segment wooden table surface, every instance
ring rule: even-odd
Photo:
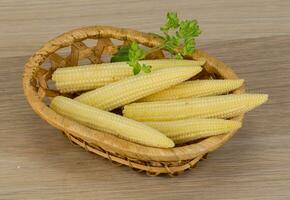
[[[0,0],[0,102],[0,200],[15,199],[111,199],[130,199],[134,200],[147,199],[248,199],[290,199],[290,44],[290,0],[246,0],[242,1],[222,0],[217,1],[203,0],[181,0],[175,1],[149,0],[145,1],[129,0],[87,0],[77,1],[65,0],[61,1],[51,0]],[[152,177],[137,173],[126,167],[118,167],[99,157],[87,153],[81,148],[74,146],[55,129],[39,118],[32,110],[22,94],[21,77],[24,64],[29,56],[46,41],[67,30],[81,26],[103,24],[134,28],[145,31],[157,31],[164,20],[165,11],[176,10],[184,18],[197,18],[203,31],[198,41],[198,46],[231,65],[241,78],[245,78],[249,92],[262,92],[271,95],[268,103],[247,114],[243,127],[232,140],[215,152],[210,154],[208,160],[201,162],[198,167],[175,178],[170,178],[166,176]]]

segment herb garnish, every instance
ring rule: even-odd
[[[199,36],[201,33],[197,20],[187,20],[181,21],[178,17],[176,12],[168,12],[167,15],[167,19],[165,24],[160,29],[163,35],[158,35],[163,39],[164,43],[162,45],[152,50],[163,49],[169,51],[174,58],[179,59],[183,59],[184,56],[192,54],[195,50],[195,38]],[[151,66],[146,64],[140,64],[139,61],[145,58],[147,54],[151,53],[153,51],[145,52],[145,50],[139,47],[139,45],[135,42],[133,42],[128,45],[122,46],[117,53],[112,56],[111,62],[128,61],[129,67],[130,65],[133,69],[134,76],[142,71],[146,73],[151,72]]]

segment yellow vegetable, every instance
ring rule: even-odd
[[[195,117],[204,118],[228,118],[236,116],[246,112],[262,104],[267,101],[269,95],[263,94],[230,94],[228,95],[215,96],[205,97],[196,97],[188,99],[165,101],[149,102],[135,103],[125,106],[123,111],[123,115],[129,118],[134,119],[138,121],[164,121],[182,119]]]
[[[105,86],[83,94],[74,99],[78,101],[99,108],[103,110],[112,110],[116,108],[127,104],[135,101],[139,99],[152,94],[168,88],[189,79],[201,71],[201,67],[174,67],[170,68],[166,68],[155,71],[148,74],[139,74],[128,78]]]
[[[168,148],[173,147],[174,145],[173,141],[168,138],[163,134],[156,130],[139,122],[105,111],[89,106],[68,98],[61,96],[56,96],[52,101],[50,107],[56,112],[62,115],[78,122],[91,128],[107,132],[123,139],[144,145],[155,147]]]
[[[154,94],[144,98],[139,101],[142,102],[155,101],[170,100],[179,99],[193,97],[210,96],[224,94],[234,90],[234,89],[238,88],[243,84],[244,80],[240,79],[236,79],[238,80],[199,80],[187,81],[163,91]]]
[[[187,142],[198,139],[221,134],[236,130],[241,127],[241,123],[237,121],[220,119],[210,119],[192,118],[187,119],[174,121],[165,121],[149,122],[145,122],[145,124],[154,128],[165,134],[165,135],[173,140],[177,144],[179,144]]]
[[[55,83],[57,88],[60,92],[65,93],[80,91],[91,90],[125,78],[133,75],[131,67],[125,62],[117,62],[113,63],[107,63],[91,65],[79,66],[73,67],[59,68],[52,74],[52,79]],[[151,65],[153,71],[163,68],[181,66],[199,66],[204,64],[204,60],[198,61],[187,60],[165,59],[159,60],[144,60],[139,62],[150,65]]]

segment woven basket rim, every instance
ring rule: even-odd
[[[133,159],[144,161],[171,162],[178,162],[184,160],[191,160],[195,158],[206,154],[218,148],[232,137],[235,133],[235,131],[225,134],[207,138],[197,143],[191,144],[184,146],[168,149],[164,149],[144,146],[121,139],[103,132],[91,129],[59,115],[47,106],[39,97],[39,95],[31,83],[35,73],[48,56],[59,49],[70,46],[75,42],[87,39],[110,38],[127,41],[135,41],[149,47],[154,47],[160,45],[161,40],[155,36],[130,29],[112,27],[108,26],[91,26],[72,30],[61,35],[49,41],[32,56],[24,66],[23,81],[23,87],[24,93],[29,103],[35,112],[42,118],[50,124],[66,133],[82,139],[87,143],[101,148],[111,153]],[[206,59],[206,66],[213,69],[225,79],[236,79],[238,78],[231,68],[219,60],[198,49],[192,56],[193,59],[203,58]],[[235,90],[234,93],[244,93],[244,87]],[[233,119],[242,122],[243,114]]]

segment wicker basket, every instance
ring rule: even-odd
[[[139,171],[145,171],[151,175],[158,175],[164,173],[175,175],[193,167],[209,153],[213,151],[222,145],[233,136],[235,132],[214,136],[192,143],[170,149],[166,149],[149,147],[129,142],[106,133],[91,129],[76,122],[63,117],[53,111],[48,106],[51,98],[60,94],[49,86],[51,75],[57,67],[74,66],[84,59],[88,59],[92,63],[101,63],[105,55],[110,55],[116,52],[121,45],[128,43],[128,41],[135,41],[142,45],[149,47],[155,47],[161,44],[161,40],[156,36],[127,29],[103,26],[95,26],[77,29],[63,34],[48,42],[31,57],[25,66],[23,80],[23,84],[24,92],[30,105],[39,116],[53,126],[61,130],[68,137],[71,142],[80,146],[88,151],[108,159],[114,163],[128,166]],[[196,59],[203,58],[207,60],[203,70],[199,78],[237,79],[236,74],[226,65],[220,61],[199,50],[197,50],[194,54],[186,59]],[[159,50],[149,55],[148,58],[153,59],[164,58],[164,51]],[[59,49],[70,47],[70,53],[66,56],[60,56]],[[95,40],[95,45],[89,48],[85,43],[87,39],[91,39]],[[244,93],[243,87],[233,92],[235,93]],[[233,119],[240,121],[244,118],[242,115]],[[50,61],[49,67],[45,67],[44,62]],[[118,41],[119,45],[114,44]]]

